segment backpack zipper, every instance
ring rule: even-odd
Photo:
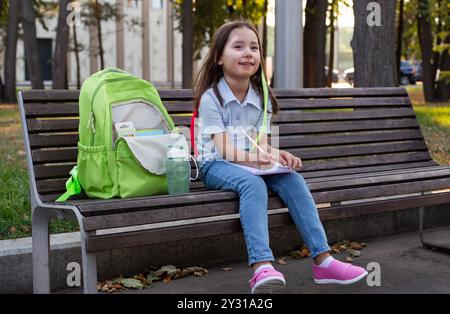
[[[96,131],[95,126],[95,116],[93,108],[93,104],[96,96],[99,90],[104,84],[112,82],[122,81],[134,79],[136,78],[132,76],[126,76],[128,77],[123,77],[111,79],[107,79],[103,81],[100,82],[100,83],[95,90],[92,97],[90,105],[91,109],[91,112],[88,121],[87,128],[91,128],[92,130],[90,147],[94,145],[94,139]],[[105,74],[111,72],[110,70],[109,72],[103,73],[100,77]]]

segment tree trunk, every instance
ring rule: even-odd
[[[95,13],[97,26],[98,32],[97,31],[99,48],[100,62],[101,70],[103,70],[105,65],[104,64],[104,53],[102,41],[102,37],[101,18],[101,7],[98,1],[99,0],[95,0]]]
[[[20,4],[21,6],[22,18],[22,22],[24,35],[25,57],[27,64],[31,82],[32,89],[44,89],[39,59],[39,55],[38,44],[36,36],[35,15],[33,4],[33,2],[28,0],[21,0]]]
[[[337,0],[332,0],[331,4],[330,17],[330,41],[329,52],[328,71],[326,80],[327,84],[327,87],[332,87],[333,78],[334,58],[334,52],[335,46],[334,48],[335,34],[335,16],[337,16],[337,12],[334,11],[337,10]]]
[[[0,102],[4,101],[3,100],[3,87],[4,89],[3,84],[2,75],[0,72]],[[4,1],[2,0],[0,0],[0,15],[1,17],[1,13],[3,9]],[[3,38],[0,38],[0,39],[3,43]]]
[[[8,19],[6,43],[5,59],[4,66],[5,64],[4,73],[5,80],[4,91],[4,100],[7,102],[16,102],[16,62],[17,40],[17,36],[19,8],[19,1],[10,1],[9,6],[8,15]]]
[[[182,37],[183,35],[182,54],[182,59],[183,63],[182,70],[182,88],[192,88],[193,68],[193,13],[192,0],[183,0],[183,11],[182,26],[183,30]]]
[[[304,41],[304,45],[303,49],[304,55],[304,87],[324,87],[326,82],[324,73],[325,61],[326,26],[326,15],[328,3],[327,0],[308,0],[306,5],[305,14]]]
[[[80,70],[80,69],[79,50],[77,37],[77,33],[76,29],[77,27],[74,22],[72,28],[73,30],[73,34],[74,46],[76,62],[76,66],[77,72],[76,70],[77,80],[77,89],[81,89]]]
[[[353,7],[355,19],[355,26],[351,46],[353,50],[354,68],[355,68],[354,77],[355,87],[397,86],[396,44],[395,18],[396,12],[396,2],[391,0],[387,0],[375,2],[368,0],[353,1]],[[375,6],[379,3],[379,7]]]
[[[263,56],[265,61],[267,57],[267,49],[268,45],[267,38],[268,40],[267,21],[267,16],[268,4],[268,0],[264,0],[264,6],[263,25],[263,31],[262,41]]]
[[[71,0],[59,0],[59,14],[57,31],[55,49],[53,60],[53,78],[52,89],[68,89],[67,78],[67,56],[69,37],[69,26],[67,22],[68,11],[67,7]]]
[[[432,76],[435,80],[435,82],[434,86],[437,87],[436,84],[437,72],[439,68],[441,61],[441,54],[438,50],[433,52],[432,63]],[[437,16],[435,17],[436,25],[436,29],[434,33],[436,34],[440,34],[442,30],[443,24],[443,18],[441,9],[443,9],[441,6],[442,4],[441,0],[437,0],[436,3],[437,8],[438,8],[437,12]],[[432,36],[436,38],[436,41],[434,47],[440,46],[442,43],[441,37],[439,36]],[[435,89],[435,99],[437,96],[437,89]]]
[[[404,16],[404,0],[400,0],[399,5],[398,25],[397,30],[397,45],[396,58],[396,62],[398,74],[397,77],[399,83],[400,81],[400,70],[399,72],[401,59],[402,51],[402,40],[403,36]]]
[[[447,80],[447,82],[443,81],[439,81],[438,83],[437,90],[436,94],[437,94],[438,101],[445,102],[449,101],[450,93],[450,84]],[[440,68],[441,74],[442,72],[443,71],[450,71],[450,56],[449,51],[447,48],[442,54],[441,59]],[[448,45],[450,45],[450,37],[448,34],[443,42],[447,44]]]
[[[435,81],[435,77],[433,77],[432,52],[433,45],[432,38],[431,28],[430,11],[429,4],[428,0],[419,0],[418,21],[418,32],[419,40],[422,56],[423,80],[424,95],[427,102],[431,102],[435,100],[434,89]]]

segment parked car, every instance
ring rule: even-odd
[[[415,84],[417,80],[416,75],[416,70],[412,64],[406,61],[401,61],[400,68],[400,85]],[[350,68],[345,70],[344,71],[344,78],[349,84],[353,84],[354,78],[354,68]]]
[[[406,61],[401,61],[400,64],[400,85],[416,84],[416,71],[413,65],[410,63]]]
[[[351,68],[344,70],[344,77],[345,81],[352,85],[353,85],[354,69],[355,68]]]
[[[332,81],[333,83],[337,83],[339,79],[339,70],[337,69],[333,69]],[[329,67],[327,66],[324,67],[325,75],[325,79],[328,75],[328,71]]]
[[[421,62],[412,63],[413,67],[415,68],[416,74],[416,81],[422,81],[422,62],[420,61]]]

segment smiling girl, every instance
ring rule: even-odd
[[[368,274],[363,268],[335,260],[329,253],[330,249],[314,200],[303,177],[296,171],[284,174],[257,176],[232,164],[237,163],[260,167],[276,161],[294,170],[302,168],[302,160],[286,151],[275,149],[268,144],[268,136],[271,132],[270,123],[271,117],[278,112],[278,103],[272,91],[268,88],[267,118],[268,124],[264,126],[263,82],[262,78],[264,65],[259,36],[253,25],[244,21],[234,21],[223,25],[215,32],[210,50],[199,72],[194,89],[199,117],[200,128],[197,141],[198,157],[204,182],[207,188],[232,190],[238,193],[240,201],[239,206],[240,219],[247,247],[248,263],[253,267],[254,273],[250,281],[251,293],[269,293],[285,286],[284,276],[273,268],[272,263],[274,259],[269,243],[268,222],[268,187],[278,194],[288,208],[290,215],[312,255],[314,281],[319,284],[328,283],[351,284],[361,279]],[[259,145],[265,148],[265,153],[252,152],[251,143],[239,134],[241,129],[250,130],[262,130],[259,139]]]

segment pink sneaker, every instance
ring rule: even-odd
[[[283,274],[279,272],[274,269],[265,268],[258,272],[254,274],[254,275],[249,282],[252,294],[268,294],[273,292],[274,290],[283,288],[285,285],[285,280]]]
[[[326,268],[317,266],[318,265],[313,264],[314,283],[319,284],[328,284],[330,283],[343,284],[343,285],[355,283],[365,277],[368,273],[364,268],[347,263],[342,262],[335,259]]]

